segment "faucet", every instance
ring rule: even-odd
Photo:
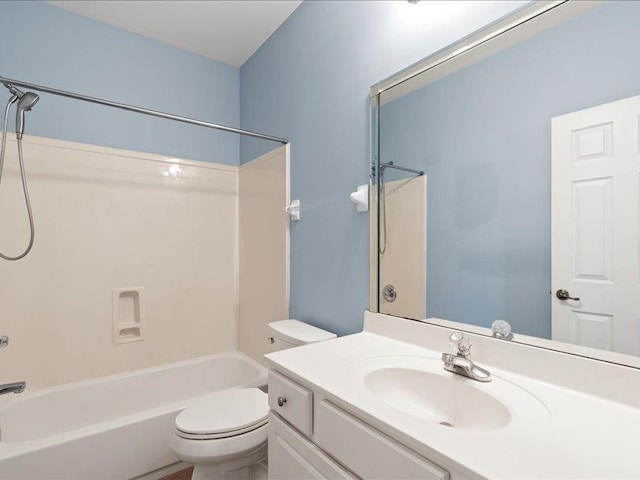
[[[449,339],[451,347],[456,350],[456,354],[442,353],[442,359],[444,363],[444,369],[453,373],[467,377],[477,381],[486,382],[492,381],[491,374],[483,368],[478,366],[469,358],[471,346],[468,337],[461,332],[455,332],[450,335]]]
[[[26,382],[17,382],[1,385],[0,386],[0,395],[11,393],[15,393],[16,394],[21,393],[25,390],[26,386]],[[3,334],[0,338],[0,349],[7,347],[9,343],[9,338]]]
[[[12,393],[16,394],[21,393],[25,390],[26,386],[26,382],[22,381],[21,382],[17,382],[0,385],[0,395]]]

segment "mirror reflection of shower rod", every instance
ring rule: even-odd
[[[417,174],[415,175],[420,176],[424,175],[424,171],[420,170],[413,169],[396,165],[395,165],[393,161],[388,161],[390,162],[382,163],[380,164],[380,168],[381,174],[381,176],[386,168],[390,168],[402,171]]]

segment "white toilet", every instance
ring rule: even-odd
[[[175,430],[171,440],[171,447],[178,458],[185,462],[195,464],[192,480],[214,480],[219,479],[232,480],[266,480],[268,396],[258,388],[247,388],[216,392],[204,398],[198,403],[187,408],[178,415],[175,422]],[[269,324],[271,352],[335,338],[334,334],[296,320],[283,320]]]

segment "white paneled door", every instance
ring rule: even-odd
[[[552,339],[632,355],[640,355],[640,283],[639,226],[640,144],[639,140],[640,95],[552,119]]]

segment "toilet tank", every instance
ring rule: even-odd
[[[336,334],[327,331],[293,319],[270,322],[268,326],[271,345],[270,351],[273,352],[294,347],[336,338]]]

